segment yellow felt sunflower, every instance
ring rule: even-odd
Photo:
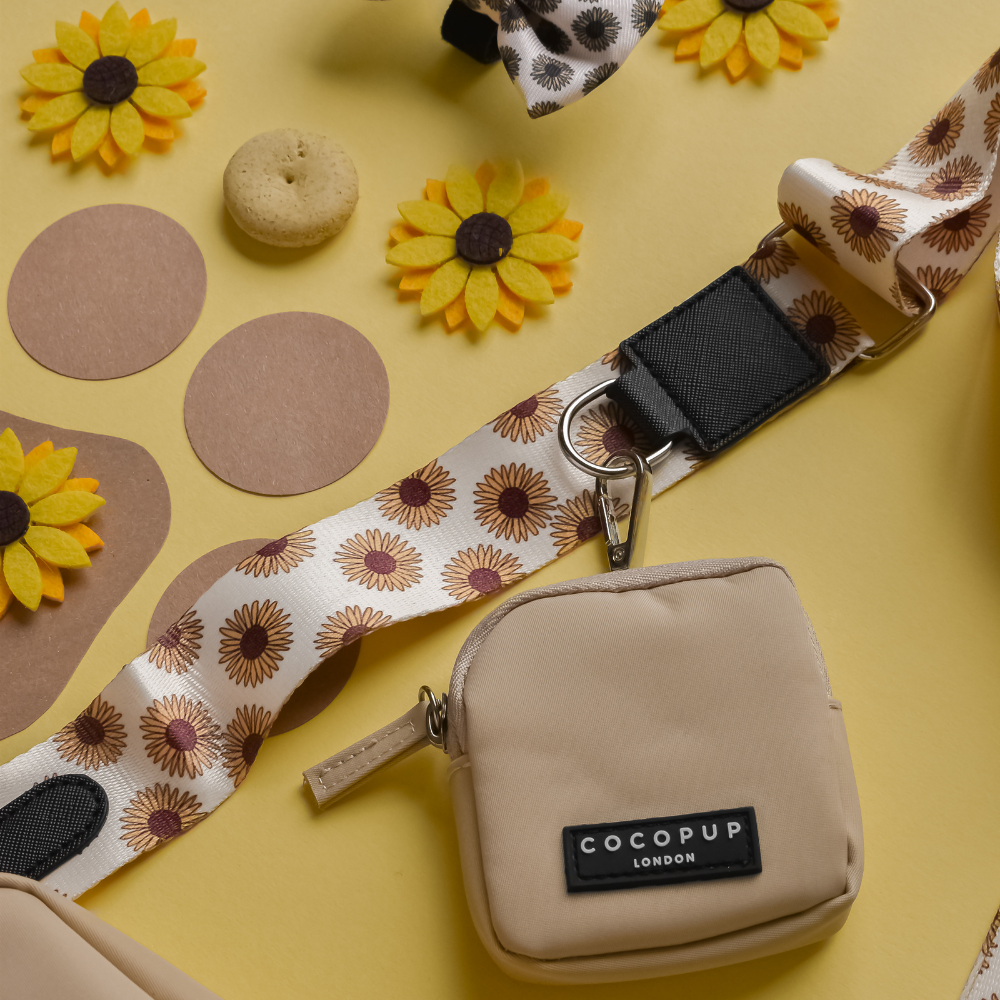
[[[828,29],[839,23],[839,16],[831,0],[664,0],[658,25],[660,29],[681,34],[675,50],[675,61],[698,58],[702,69],[724,62],[730,81],[734,82],[744,75],[753,62],[769,70],[781,63],[789,68],[801,69],[803,57],[803,44],[828,39]]]
[[[193,107],[204,98],[206,90],[194,79],[207,67],[194,57],[195,39],[176,39],[176,18],[152,23],[146,8],[130,19],[119,1],[110,7],[101,20],[84,11],[78,25],[56,21],[57,47],[33,51],[35,62],[21,69],[21,75],[35,90],[19,102],[23,113],[32,115],[26,126],[33,131],[54,131],[51,149],[54,157],[68,151],[77,162],[96,150],[108,166],[113,166],[122,154],[138,155],[146,138],[171,142],[175,134],[171,120],[191,116]]]
[[[106,502],[95,494],[99,484],[92,478],[70,478],[78,450],[72,447],[55,450],[51,441],[44,442],[25,455],[14,432],[8,427],[0,436],[0,591],[0,618],[15,598],[32,611],[37,610],[42,596],[61,602],[65,596],[60,568],[78,568],[90,566],[89,552],[102,547],[104,543],[83,521]]]
[[[398,286],[402,292],[420,292],[421,315],[426,316],[441,312],[450,333],[469,321],[483,332],[497,315],[515,330],[523,322],[525,303],[553,303],[555,292],[566,292],[573,285],[563,264],[579,255],[577,241],[583,225],[563,218],[569,198],[550,192],[548,182],[542,178],[525,183],[521,164],[515,161],[498,169],[484,162],[474,174],[459,166],[450,167],[445,181],[428,180],[422,200],[406,201],[397,206],[403,221],[389,232],[393,244],[385,261],[406,270]]]

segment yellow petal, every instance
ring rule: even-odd
[[[433,179],[427,179],[426,185],[424,191],[424,195],[426,199],[445,207],[449,207],[445,183],[441,181]]]
[[[0,569],[0,618],[2,618],[13,601],[13,595],[2,574],[2,569]],[[0,552],[0,559],[2,559],[2,552]]]
[[[448,199],[455,212],[463,219],[483,211],[483,196],[475,177],[464,168],[452,165],[448,171],[445,184]]]
[[[41,94],[29,94],[19,100],[19,107],[21,111],[30,115],[35,113],[52,99],[47,95]]]
[[[559,264],[552,265],[541,265],[539,269],[554,291],[567,291],[571,288],[573,283],[568,272]]]
[[[166,120],[147,117],[140,112],[140,117],[142,118],[145,135],[157,140],[164,141],[171,141],[175,136],[173,126]]]
[[[455,235],[462,220],[448,209],[429,200],[414,200],[399,203],[397,209],[404,220],[410,225],[425,234],[450,237]]]
[[[110,131],[105,136],[98,149],[98,155],[109,167],[113,167],[123,154],[120,148],[115,141]]]
[[[779,34],[780,44],[780,59],[794,69],[801,69],[803,62],[803,53],[802,46],[789,36],[783,34]]]
[[[175,39],[168,47],[164,54],[166,56],[182,56],[193,57],[195,53],[197,43],[196,39]]]
[[[196,80],[189,80],[179,85],[169,88],[190,105],[193,105],[206,96],[207,90]]]
[[[547,228],[547,232],[558,234],[572,240],[578,239],[582,232],[583,226],[580,222],[563,218],[558,220]]]
[[[519,161],[514,161],[502,165],[497,174],[490,184],[486,200],[486,211],[505,217],[517,206],[520,201],[524,185],[523,169]]]
[[[450,305],[462,292],[470,272],[471,266],[459,258],[454,258],[436,270],[421,293],[420,305],[421,315],[426,316]]]
[[[24,472],[24,456],[19,440],[10,428],[6,428],[0,436],[0,490],[15,492]]]
[[[456,255],[456,247],[454,238],[439,236],[422,236],[397,245],[388,252],[385,259],[387,263],[397,266],[410,267],[427,267],[443,263]]]
[[[62,578],[58,568],[39,558],[37,562],[41,580],[41,592],[42,596],[61,602],[64,598],[64,588]]]
[[[422,291],[429,283],[437,269],[427,269],[415,270],[404,273],[399,283],[399,290],[403,292]]]
[[[680,38],[676,46],[674,60],[679,61],[695,57],[699,54],[706,30],[706,28],[698,29]]]
[[[82,521],[105,503],[105,499],[85,491],[59,491],[33,504],[30,508],[31,523],[59,527]]]
[[[473,268],[465,289],[465,302],[468,315],[478,330],[484,331],[493,319],[497,309],[499,293],[498,284],[490,266]]]
[[[58,63],[67,64],[67,61],[58,48],[48,48],[46,49],[33,50],[32,54],[33,58],[36,63]]]
[[[140,31],[150,25],[151,19],[147,9],[143,8],[131,17],[130,21],[133,37]]]
[[[545,178],[535,178],[525,183],[522,193],[522,204],[549,193],[549,181]]]
[[[35,554],[56,566],[67,568],[79,568],[91,565],[90,559],[82,545],[68,533],[56,527],[39,527],[31,526],[23,539]]]
[[[178,118],[190,116],[192,112],[190,107],[179,95],[168,89],[157,87],[137,87],[131,96],[131,100],[142,110],[151,115],[167,118]]]
[[[524,301],[507,288],[503,281],[498,281],[499,292],[497,308],[497,313],[510,324],[516,328],[523,322],[524,312]]]
[[[138,69],[161,55],[174,39],[176,32],[176,19],[171,18],[159,21],[144,28],[134,34],[126,55]]]
[[[568,206],[569,200],[567,196],[556,194],[546,194],[525,203],[514,209],[507,218],[514,236],[537,231],[545,228],[562,216]]]
[[[726,11],[712,22],[705,34],[700,51],[700,65],[704,68],[711,66],[723,59],[738,41],[743,27],[743,16],[730,11]]]
[[[74,127],[71,139],[71,150],[74,161],[78,161],[90,153],[100,145],[108,131],[110,118],[110,107],[93,105],[84,113]]]
[[[800,3],[796,3],[791,0],[776,0],[765,10],[766,14],[783,30],[797,37],[814,40],[824,40],[828,38],[828,31],[821,18],[809,8]]]
[[[752,58],[766,68],[773,69],[777,64],[780,54],[781,47],[778,32],[774,24],[767,15],[766,10],[760,10],[746,18],[745,33],[747,47]]]
[[[99,482],[95,479],[88,477],[81,477],[67,480],[60,488],[59,492],[63,492],[81,490],[90,493],[95,493],[99,486]]]
[[[466,310],[465,303],[464,293],[458,296],[446,309],[444,315],[446,328],[449,333],[453,332],[458,328],[463,325],[468,318],[468,314]]]
[[[143,121],[137,110],[126,100],[114,107],[111,113],[110,122],[111,133],[116,143],[126,154],[133,156],[138,153],[144,140],[145,131]]]
[[[80,14],[79,27],[94,40],[100,49],[99,43],[100,21],[93,15],[85,11]]]
[[[485,200],[490,185],[495,177],[497,172],[495,167],[488,161],[484,161],[477,169],[474,176]]]
[[[3,551],[3,575],[14,597],[32,611],[37,610],[41,597],[42,589],[41,574],[35,558],[19,540],[6,546]]]
[[[746,71],[749,67],[751,62],[751,56],[746,44],[745,38],[741,38],[726,56],[725,63],[731,82],[737,81]]]
[[[660,19],[658,27],[664,30],[685,31],[704,26],[708,24],[726,10],[722,0],[686,0],[671,9]]]
[[[56,39],[58,47],[65,57],[80,70],[86,69],[89,64],[99,57],[100,53],[92,37],[76,25],[61,21],[56,21]]]
[[[552,288],[539,269],[526,261],[510,257],[506,257],[497,264],[497,270],[505,285],[515,294],[529,301],[544,303],[553,303],[554,299]]]
[[[70,475],[78,452],[75,447],[67,447],[53,452],[26,471],[18,492],[19,496],[29,505],[55,492]]]
[[[76,123],[71,124],[57,131],[53,135],[51,145],[51,155],[54,158],[70,151],[72,133]]]
[[[54,452],[54,447],[52,441],[44,441],[25,454],[24,459],[25,471],[27,471],[43,459]]]
[[[574,242],[562,236],[548,233],[534,233],[514,237],[510,255],[535,263],[555,263],[569,260],[578,256],[579,248]]]
[[[59,96],[50,101],[36,113],[27,124],[27,128],[32,131],[36,131],[60,128],[78,118],[87,110],[89,103],[82,92],[77,91]]]
[[[115,2],[106,12],[100,23],[99,36],[99,44],[102,55],[110,55],[125,56],[132,39],[132,32],[128,16],[120,2]]]
[[[191,79],[198,75],[206,69],[206,65],[197,59],[185,57],[166,57],[150,62],[138,71],[138,82],[142,85],[169,87]]]
[[[83,546],[86,552],[90,552],[104,547],[104,541],[88,526],[81,523],[77,523],[60,529],[68,534]]]
[[[83,74],[80,69],[68,63],[46,62],[48,63],[33,63],[21,69],[21,76],[31,85],[50,93],[62,94],[81,90],[83,85]]]

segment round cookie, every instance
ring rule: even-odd
[[[231,159],[224,173],[223,189],[226,206],[240,228],[257,240],[279,247],[299,247],[317,244],[339,232],[352,215],[358,199],[358,178],[352,159],[339,145],[323,136],[291,129],[281,129],[257,135],[241,146]]]

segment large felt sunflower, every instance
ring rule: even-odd
[[[77,26],[62,21],[56,22],[57,47],[33,51],[35,62],[21,69],[21,76],[36,90],[20,101],[21,111],[32,115],[26,127],[33,131],[53,131],[52,156],[69,151],[77,162],[96,150],[109,166],[113,166],[122,153],[137,156],[146,138],[171,141],[175,132],[169,120],[190,116],[193,108],[207,93],[194,79],[207,67],[194,57],[195,39],[175,40],[176,19],[167,19],[152,23],[145,8],[130,19],[119,1],[111,6],[101,20],[84,11]]]
[[[83,521],[106,502],[96,494],[97,480],[86,478],[69,479],[78,451],[72,447],[55,450],[51,441],[44,442],[25,455],[14,432],[8,427],[0,436],[0,550],[2,554],[2,572],[0,576],[0,618],[15,598],[32,611],[37,610],[42,596],[61,602],[65,596],[59,568],[80,568],[90,566],[89,552],[102,547],[104,543]]]
[[[541,178],[525,184],[521,166],[517,161],[498,170],[484,162],[474,175],[461,167],[451,166],[445,181],[428,180],[423,200],[401,202],[397,207],[404,221],[389,232],[394,244],[385,258],[387,263],[407,269],[398,286],[402,292],[420,291],[421,314],[426,316],[443,311],[448,331],[458,329],[468,318],[482,332],[497,314],[516,330],[524,319],[524,302],[553,303],[555,291],[567,291],[573,285],[562,264],[576,257],[582,225],[562,218],[569,198],[549,192],[548,182]]]
[[[675,61],[698,57],[702,69],[724,62],[729,77],[732,83],[742,77],[753,62],[769,70],[781,63],[792,69],[801,69],[804,43],[828,39],[828,29],[839,23],[839,16],[830,0],[663,0],[659,29],[681,34],[675,50]]]

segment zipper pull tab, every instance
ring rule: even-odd
[[[424,747],[431,744],[443,749],[447,734],[447,694],[442,694],[440,701],[427,685],[420,687],[418,703],[399,719],[303,772],[304,782],[311,791],[318,808],[324,809],[347,794],[378,771],[399,762]]]

